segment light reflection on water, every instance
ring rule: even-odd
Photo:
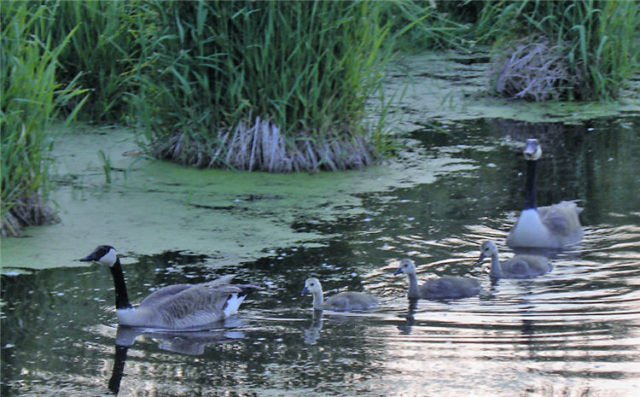
[[[487,149],[488,139],[500,134],[484,126],[481,131],[454,131],[450,136],[430,135],[425,143],[428,156],[450,151],[463,141],[468,145],[459,156],[478,166],[461,174],[442,175],[436,183],[363,196],[363,213],[330,224],[302,218],[294,226],[300,231],[310,230],[335,235],[323,248],[283,247],[255,262],[242,264],[236,269],[212,270],[206,266],[216,258],[180,253],[137,258],[137,262],[124,266],[132,300],[138,301],[154,287],[191,280],[197,282],[235,271],[238,281],[262,284],[268,288],[248,298],[236,319],[209,332],[176,335],[153,333],[126,336],[115,324],[110,274],[97,264],[86,269],[54,269],[2,278],[2,395],[105,395],[117,380],[122,395],[209,395],[214,393],[236,395],[448,395],[464,393],[474,395],[634,395],[640,387],[640,202],[640,182],[635,170],[640,169],[639,120],[631,120],[636,132],[614,131],[575,138],[580,131],[566,131],[557,139],[574,140],[575,146],[559,145],[564,151],[547,150],[550,160],[541,165],[541,173],[562,179],[562,188],[553,178],[541,179],[539,188],[541,205],[569,198],[582,198],[585,236],[581,244],[565,251],[547,253],[554,267],[551,273],[531,280],[489,280],[489,264],[475,265],[481,240],[496,240],[503,260],[513,255],[503,242],[522,202],[519,150],[507,144]],[[392,275],[399,259],[409,256],[417,262],[419,279],[448,274],[477,278],[483,283],[481,295],[453,302],[420,301],[412,306],[406,299],[406,277]],[[313,315],[310,296],[299,296],[305,278],[310,275],[322,278],[327,294],[344,289],[365,290],[380,297],[382,307],[370,313]],[[113,378],[121,367],[125,376]]]

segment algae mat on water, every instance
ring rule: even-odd
[[[188,250],[212,256],[212,263],[223,265],[268,255],[271,250],[299,245],[321,244],[333,236],[297,232],[292,226],[296,222],[318,222],[354,215],[363,211],[360,201],[360,194],[434,182],[437,177],[476,166],[467,160],[456,159],[456,149],[438,158],[426,156],[415,141],[408,140],[398,158],[380,165],[358,170],[333,173],[302,174],[275,174],[189,169],[174,164],[128,156],[138,150],[133,133],[123,129],[86,127],[77,125],[57,142],[54,152],[57,188],[53,195],[62,221],[57,224],[26,229],[24,238],[6,238],[2,240],[2,268],[5,273],[22,268],[32,269],[83,265],[75,260],[85,255],[98,244],[111,244],[123,252],[138,255],[159,253],[170,250]],[[532,103],[494,98],[487,96],[488,56],[483,53],[467,56],[451,53],[432,53],[398,58],[386,86],[389,96],[401,91],[409,83],[406,93],[392,109],[394,124],[400,132],[431,131],[431,122],[436,121],[444,130],[448,121],[493,117],[535,122],[546,121],[578,122],[592,118],[640,112],[640,80],[633,80],[618,102],[598,103]],[[498,142],[486,142],[490,146]]]
[[[125,254],[146,255],[177,250],[191,251],[211,256],[211,266],[234,264],[238,261],[253,260],[281,247],[320,244],[330,236],[298,232],[291,226],[296,222],[318,222],[353,215],[362,211],[358,194],[435,181],[436,174],[473,167],[471,163],[450,157],[425,159],[418,148],[395,161],[359,170],[332,173],[326,172],[317,173],[275,174],[193,169],[162,161],[138,157],[138,147],[130,130],[75,126],[73,131],[66,131],[57,143],[53,153],[55,164],[53,172],[58,185],[53,195],[61,222],[51,225],[27,228],[24,237],[2,239],[2,266],[5,273],[26,269],[36,269],[86,265],[77,261],[99,244],[111,244]]]

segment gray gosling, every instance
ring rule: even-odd
[[[342,312],[345,311],[357,311],[368,310],[376,308],[379,304],[377,298],[369,294],[358,292],[342,292],[332,296],[325,300],[323,298],[323,291],[320,281],[316,278],[308,278],[305,282],[305,286],[301,292],[301,295],[311,293],[313,297],[313,308],[316,310],[330,310]]]
[[[490,277],[497,279],[501,278],[514,279],[523,279],[535,277],[547,273],[552,270],[552,266],[546,257],[539,255],[533,255],[519,254],[504,262],[499,262],[499,256],[497,247],[493,241],[484,241],[481,246],[481,253],[479,258],[476,263],[482,263],[485,258],[491,257],[491,264]]]
[[[477,295],[480,291],[481,287],[477,280],[458,276],[446,276],[436,279],[429,280],[422,285],[418,286],[414,262],[410,259],[406,258],[401,260],[400,264],[394,274],[397,275],[403,273],[407,275],[409,280],[409,286],[408,297],[411,299],[426,299],[435,300],[458,299]]]
[[[248,293],[261,287],[250,285],[230,284],[234,275],[226,275],[209,282],[197,284],[178,284],[160,288],[142,300],[136,308],[131,305],[128,298],[123,272],[118,255],[115,249],[108,245],[101,245],[90,254],[79,261],[94,261],[109,267],[113,277],[116,299],[116,313],[119,323],[126,326],[175,330],[190,330],[200,328],[222,320],[236,313],[240,305]]]

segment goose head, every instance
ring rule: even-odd
[[[312,293],[310,294],[314,295],[318,293],[322,293],[322,287],[320,281],[316,278],[308,278],[305,282],[305,286],[301,292],[301,296],[307,293]]]
[[[112,246],[106,245],[101,245],[96,248],[92,253],[85,257],[79,260],[82,261],[94,261],[107,266],[112,267],[114,266],[118,259],[117,252]]]
[[[478,264],[482,262],[485,258],[490,257],[492,256],[498,252],[497,247],[493,241],[484,241],[481,245],[481,252],[480,256],[476,262],[476,264]]]
[[[542,153],[541,147],[537,139],[527,139],[525,147],[523,151],[524,158],[527,160],[536,161],[541,157]]]
[[[415,274],[416,272],[415,266],[413,261],[410,259],[406,258],[401,260],[399,266],[394,273],[394,275],[397,275],[402,273],[407,274]]]

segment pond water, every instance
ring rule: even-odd
[[[412,161],[425,162],[444,157],[465,166],[445,168],[428,181],[390,186],[374,192],[352,193],[353,199],[329,210],[334,216],[322,217],[313,211],[293,210],[288,227],[303,236],[318,236],[315,244],[273,243],[273,249],[233,265],[210,253],[174,250],[152,255],[137,254],[136,247],[121,247],[130,297],[136,303],[155,287],[185,282],[199,282],[235,272],[238,281],[263,285],[265,289],[248,297],[237,315],[212,330],[182,334],[138,333],[116,325],[110,272],[98,265],[3,272],[2,279],[2,395],[108,395],[119,389],[121,395],[168,396],[197,395],[459,395],[503,395],[632,396],[640,386],[640,117],[617,117],[569,125],[524,123],[501,119],[478,119],[415,130]],[[489,281],[488,264],[476,265],[481,240],[495,239],[504,258],[514,255],[503,242],[523,203],[524,165],[521,154],[523,140],[537,136],[544,148],[539,167],[538,200],[541,206],[565,199],[580,199],[585,236],[581,244],[564,251],[549,253],[554,271],[536,279]],[[407,280],[392,273],[403,257],[414,258],[421,281],[437,275],[460,275],[480,279],[483,289],[479,296],[448,302],[422,300],[411,306],[406,297]],[[308,275],[322,279],[326,295],[343,290],[363,290],[379,296],[382,305],[373,312],[343,315],[328,312],[314,318],[310,296],[299,296]],[[202,210],[223,216],[233,209],[212,205]],[[72,252],[77,259],[90,252]]]

